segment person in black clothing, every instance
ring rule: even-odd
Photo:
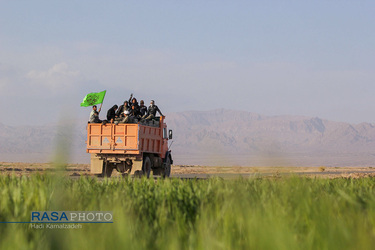
[[[144,120],[149,120],[155,117],[157,112],[159,112],[162,117],[163,115],[157,105],[154,105],[154,100],[151,100],[150,105],[148,108],[146,115],[145,114],[142,118],[146,119]]]
[[[141,118],[141,113],[140,113],[138,108],[136,107],[138,106],[133,105],[132,107],[131,105],[130,116],[131,117],[134,119],[138,119],[137,120]]]
[[[138,110],[138,108],[139,106],[136,98],[133,98],[131,101],[130,107],[131,106],[136,106]]]
[[[139,115],[140,117],[139,111],[140,107],[139,106],[136,98],[133,98],[131,102],[130,109],[131,115],[135,116],[137,119]]]
[[[115,105],[107,111],[107,121],[109,122],[113,122],[113,120],[117,117],[116,112],[116,110],[119,108],[117,107],[119,106]]]
[[[124,104],[119,107],[116,113],[117,117],[124,117],[124,113],[126,110],[130,110],[131,107],[130,107],[129,103],[131,103],[133,96],[133,94],[131,94],[129,99],[128,101],[124,101]]]
[[[141,99],[139,108],[140,114],[142,117],[147,113],[147,106],[144,105],[144,101],[142,100]]]
[[[130,102],[126,101],[125,101],[123,105],[120,106],[116,113],[117,117],[123,117],[124,115],[124,113],[126,110],[130,110],[129,104],[128,103]]]

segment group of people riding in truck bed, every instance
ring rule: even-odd
[[[115,105],[107,111],[107,120],[99,120],[99,113],[101,109],[97,110],[97,106],[94,104],[93,109],[90,114],[89,123],[106,123],[108,122],[117,124],[120,123],[130,123],[147,122],[154,119],[158,111],[161,116],[163,116],[159,108],[155,104],[154,100],[151,100],[150,105],[148,108],[144,105],[144,101],[142,99],[139,106],[137,99],[133,97],[132,93],[128,101],[124,101],[123,105],[119,106]]]

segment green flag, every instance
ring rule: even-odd
[[[80,106],[84,107],[91,106],[93,105],[102,103],[106,93],[106,90],[101,92],[95,93],[90,93],[85,96]]]

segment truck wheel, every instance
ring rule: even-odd
[[[168,177],[170,176],[171,168],[171,162],[170,157],[167,157],[164,167],[162,174],[162,176],[163,178]]]
[[[143,174],[143,171],[139,170],[138,170],[134,172],[134,177],[139,178],[141,178]]]
[[[103,171],[101,176],[104,177],[110,177],[112,175],[113,169],[114,168],[112,164],[107,162],[106,161],[103,165]]]
[[[161,168],[154,168],[153,170],[152,168],[153,174],[154,176],[158,175],[162,175],[162,173],[163,169]]]
[[[148,178],[150,177],[151,169],[152,168],[151,165],[151,161],[149,157],[145,157],[144,162],[143,160],[143,165],[142,170],[144,175]]]

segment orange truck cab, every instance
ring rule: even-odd
[[[87,153],[91,153],[91,173],[109,177],[115,170],[121,174],[133,174],[139,176],[144,175],[149,177],[151,172],[155,175],[160,175],[163,177],[170,177],[171,165],[173,162],[171,152],[168,148],[168,140],[172,138],[172,130],[167,131],[167,126],[164,121],[166,117],[162,116],[141,124],[133,123],[121,123],[117,124],[109,123],[105,124],[97,123],[88,123],[87,130]]]

